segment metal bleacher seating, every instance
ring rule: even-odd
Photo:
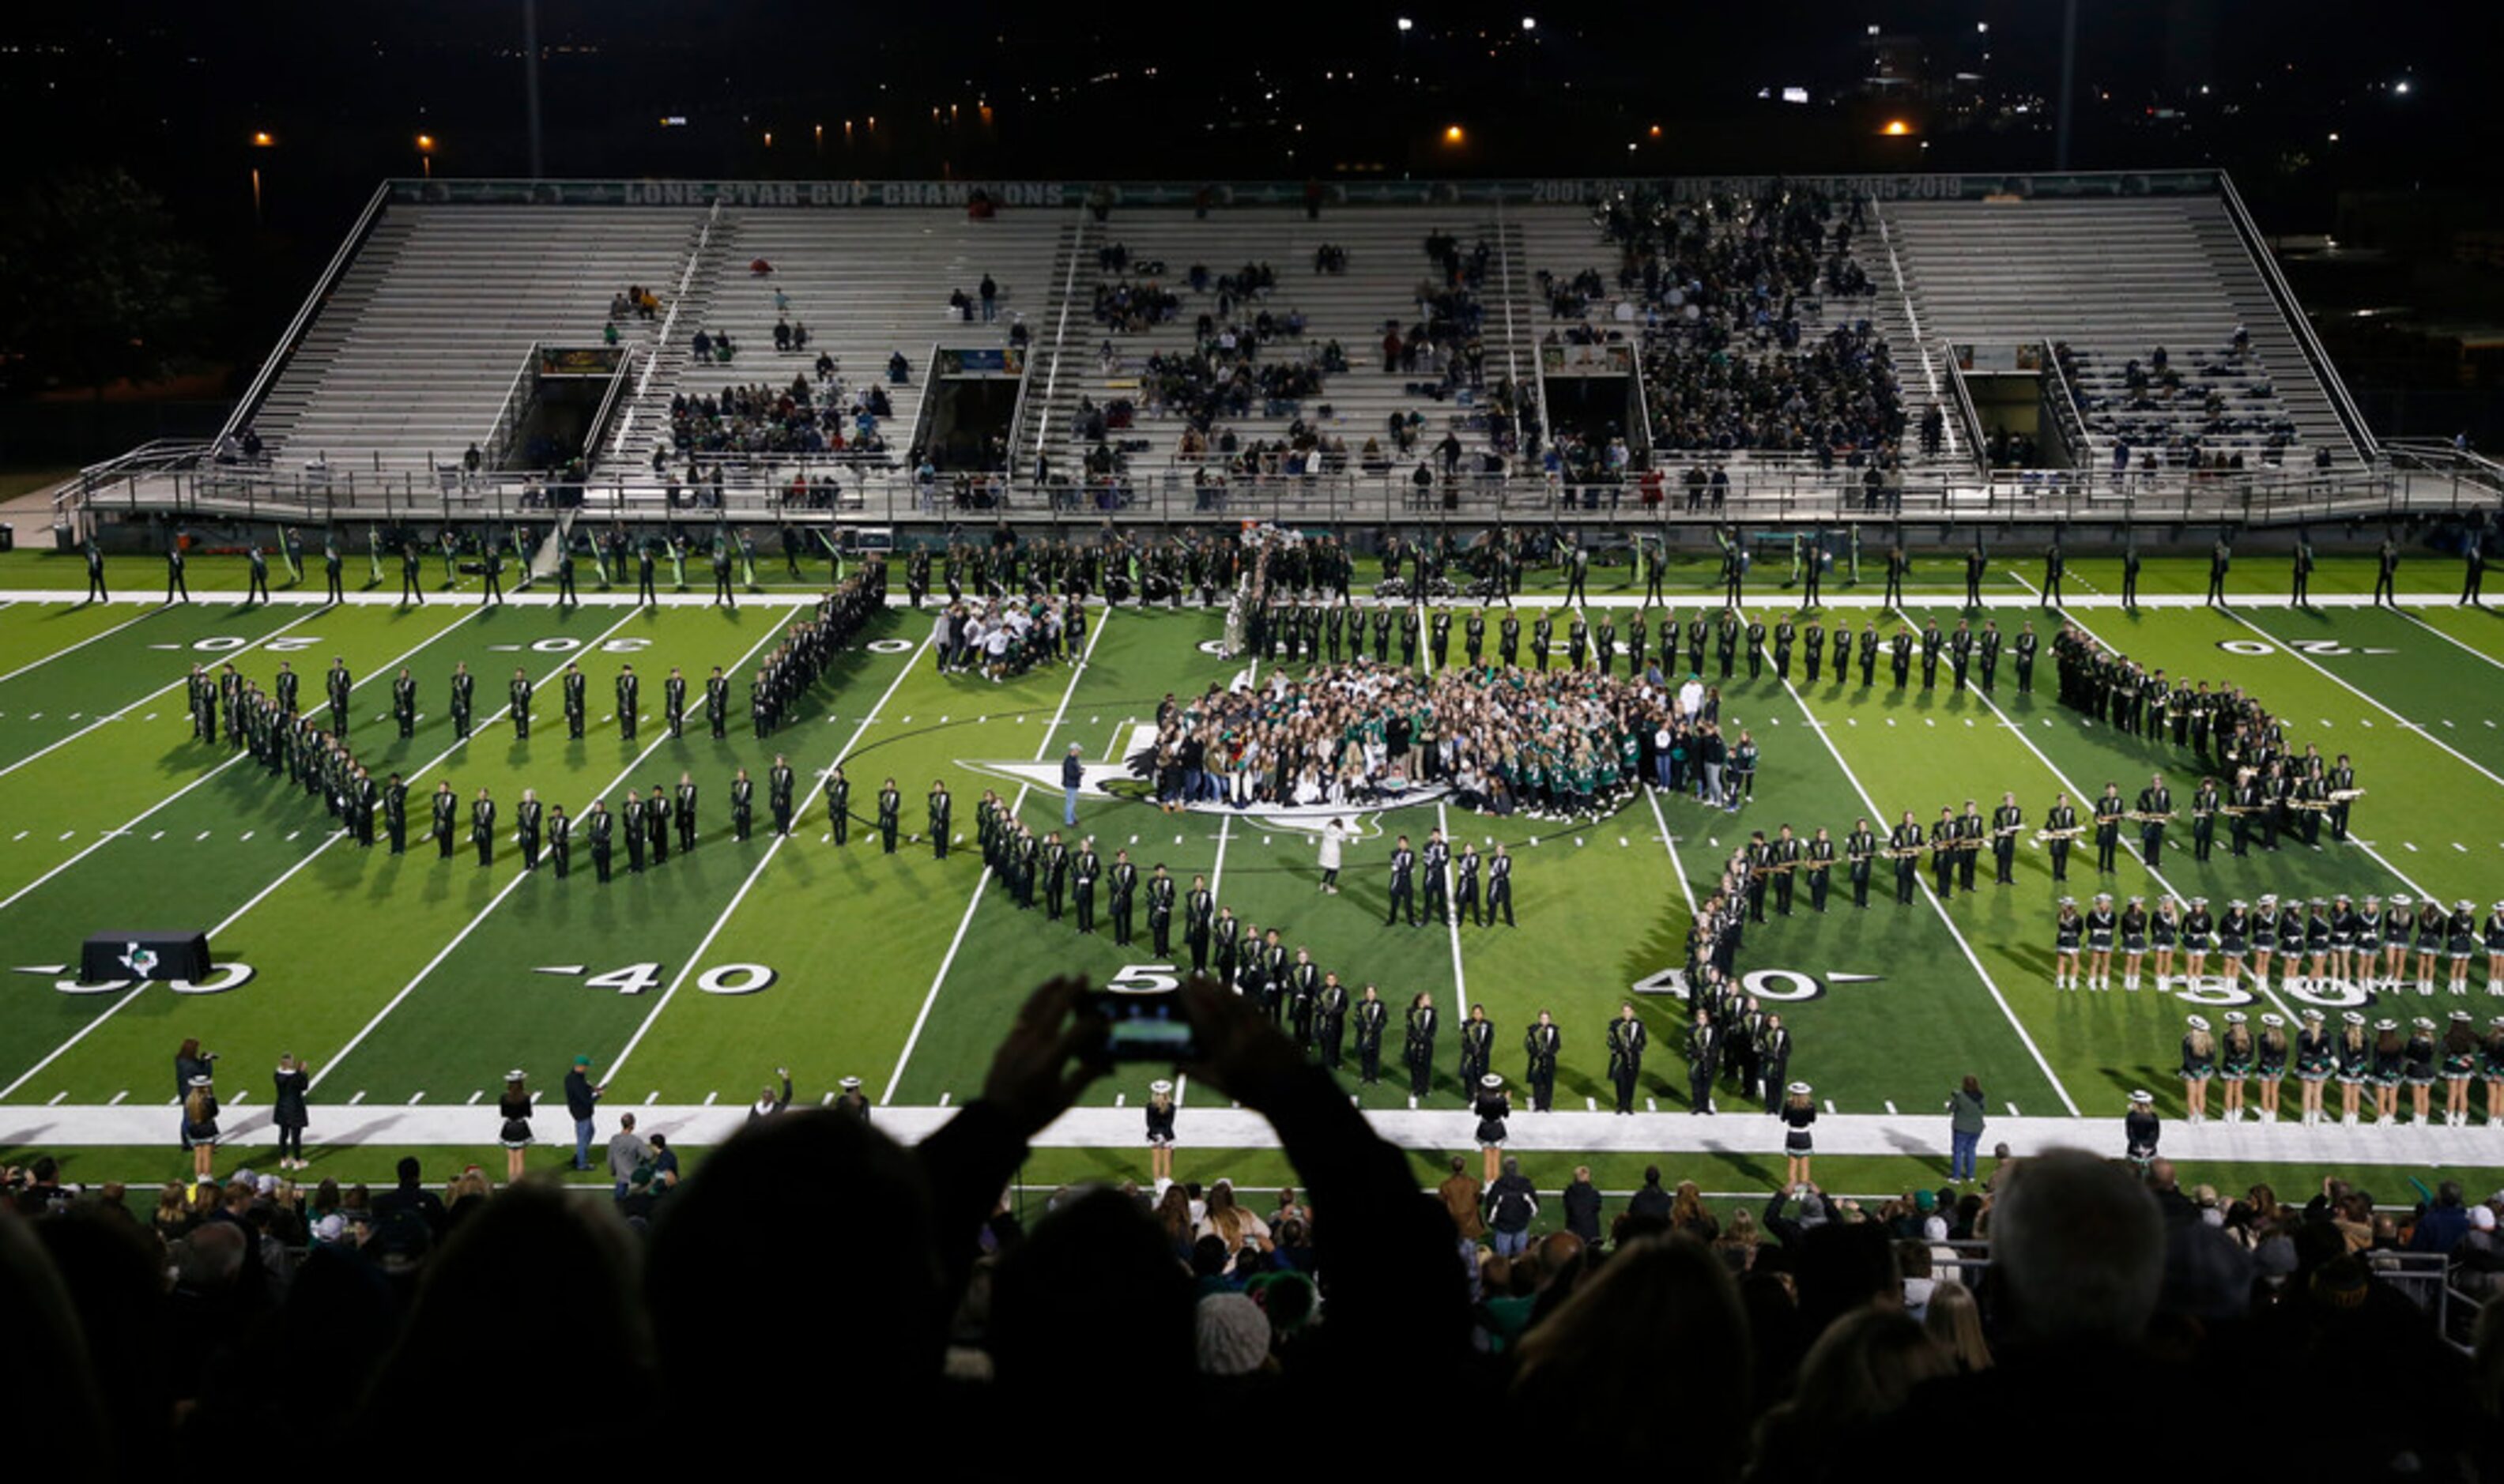
[[[612,298],[634,284],[668,297],[703,223],[695,210],[433,204],[394,207],[377,222],[252,419],[276,467],[292,470],[319,461],[337,470],[409,472],[458,464],[470,443],[489,435],[534,343],[599,345]],[[621,343],[651,345],[660,320],[620,320]]]
[[[2062,344],[2069,351],[2072,390],[2088,433],[2088,466],[2104,468],[2126,439],[2134,466],[2152,451],[2167,467],[2186,467],[2193,448],[2208,460],[2241,454],[2248,466],[2310,467],[2317,450],[2328,449],[2333,465],[2354,467],[2361,458],[2219,197],[2163,197],[2140,199],[1895,202],[1882,208],[1906,268],[1910,295],[1928,333],[1953,343],[1985,346]],[[2145,368],[2161,345],[2181,386],[2135,393],[2128,384],[2131,361]],[[2239,325],[2248,332],[2247,350],[2237,356],[2232,345]]]
[[[718,396],[726,386],[759,384],[781,390],[811,371],[821,353],[832,356],[843,393],[877,383],[886,388],[892,411],[878,430],[888,450],[872,463],[903,468],[935,347],[985,348],[1008,344],[1012,325],[1023,321],[1037,352],[1048,342],[1075,222],[1068,212],[1006,212],[991,220],[971,221],[961,209],[884,208],[861,211],[726,210],[713,230],[690,288],[690,314],[681,314],[654,376],[628,412],[611,451],[615,463],[641,466],[671,435],[670,402],[675,394]],[[953,289],[973,296],[987,272],[997,286],[996,320],[963,319],[948,302]],[[698,330],[731,335],[738,351],[728,363],[698,363],[688,350]],[[772,331],[779,317],[808,328],[806,350],[777,351]],[[900,351],[912,368],[906,383],[888,384],[886,363]],[[797,461],[758,458],[758,470],[776,476]],[[777,311],[776,293],[787,298],[788,309]]]
[[[1281,321],[1293,310],[1305,318],[1303,338],[1271,340],[1259,352],[1262,362],[1304,359],[1338,340],[1348,368],[1325,375],[1320,393],[1294,403],[1255,404],[1246,415],[1219,420],[1242,446],[1282,441],[1299,415],[1325,439],[1344,443],[1346,472],[1361,473],[1367,440],[1377,440],[1395,477],[1407,474],[1449,431],[1459,433],[1468,468],[1489,445],[1480,418],[1483,393],[1437,398],[1435,372],[1383,370],[1385,322],[1398,320],[1404,335],[1419,321],[1418,288],[1441,277],[1424,245],[1430,233],[1448,232],[1466,255],[1482,239],[1493,249],[1480,293],[1484,382],[1490,390],[1506,375],[1524,386],[1535,374],[1517,300],[1522,285],[1515,236],[1490,214],[1461,210],[1336,208],[1309,222],[1301,210],[1235,208],[1202,220],[1179,213],[1124,215],[1090,230],[1079,267],[1060,373],[1049,396],[1030,388],[1026,448],[1040,447],[1056,470],[1079,471],[1093,445],[1077,429],[1082,398],[1100,406],[1126,398],[1137,409],[1130,427],[1107,431],[1136,476],[1196,467],[1180,451],[1187,420],[1143,402],[1140,373],[1150,357],[1193,355],[1199,316],[1217,313],[1216,278],[1266,263],[1275,287],[1256,301],[1235,306],[1233,319],[1246,325],[1264,309]],[[1136,332],[1117,332],[1093,317],[1098,286],[1152,282],[1181,299],[1174,317]],[[1423,417],[1418,449],[1406,459],[1396,457],[1387,430],[1394,412]],[[1317,272],[1314,255],[1326,243],[1344,250],[1344,271]],[[1117,243],[1128,251],[1128,270],[1116,272],[1098,259],[1100,249]],[[1210,289],[1195,293],[1189,280],[1194,263],[1207,267]]]

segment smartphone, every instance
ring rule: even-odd
[[[1158,1061],[1180,1064],[1197,1060],[1200,1054],[1195,1033],[1175,989],[1161,988],[1143,991],[1104,989],[1091,991],[1086,1002],[1090,1011],[1111,1022],[1106,1044],[1107,1053],[1115,1061]]]

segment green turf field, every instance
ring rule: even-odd
[[[785,1063],[812,1103],[852,1074],[903,1128],[972,1097],[1015,1004],[1049,973],[1133,979],[1170,972],[1141,932],[1128,949],[1019,911],[986,880],[972,835],[981,791],[998,787],[1039,831],[1061,825],[1060,789],[1017,771],[1076,744],[1096,762],[1122,751],[1164,696],[1232,682],[1246,666],[1215,655],[1216,615],[1119,610],[1095,622],[1086,665],[1043,668],[1001,684],[935,673],[927,616],[890,609],[824,677],[782,735],[670,738],[658,717],[662,674],[741,665],[769,646],[803,590],[769,591],[740,608],[502,605],[448,588],[426,606],[236,606],[241,568],[194,561],[191,604],[158,608],[160,567],[118,560],[123,602],[87,606],[76,558],[0,556],[0,1142],[171,1167],[170,1055],[185,1036],[224,1054],[222,1091],[247,1125],[281,1051],[316,1068],[314,1137],[357,1169],[400,1146],[484,1150],[504,1071],[521,1066],[547,1094],[576,1053],[603,1070],[611,1106],[656,1106],[699,1145]],[[1415,1122],[1398,1071],[1350,1094],[1419,1151],[1467,1146],[1454,1026],[1470,1003],[1496,1020],[1497,1070],[1518,1077],[1522,1030],[1543,1007],[1564,1027],[1556,1123],[1526,1146],[1624,1173],[1653,1148],[1737,1189],[1761,1175],[1770,1120],[1688,1120],[1676,996],[1640,995],[1653,1036],[1641,1091],[1654,1117],[1611,1121],[1600,1029],[1620,999],[1678,965],[1690,909],[1751,828],[1848,829],[2012,791],[2035,824],[2057,789],[2078,799],[2165,770],[2187,802],[2194,761],[2059,708],[2048,651],[2028,696],[2003,661],[1996,692],[1891,688],[1803,671],[1723,682],[1723,724],[1753,729],[1764,752],[1756,800],[1737,814],[1649,796],[1599,821],[1495,820],[1430,806],[1365,817],[1339,897],[1321,895],[1312,837],[1246,815],[1171,814],[1109,794],[1083,801],[1081,830],[1178,878],[1210,877],[1223,905],[1397,1005],[1427,992],[1446,1018],[1435,1089]],[[1947,1087],[1970,1072],[2024,1137],[2104,1143],[2132,1087],[2180,1113],[2174,1048],[2190,1009],[2301,1010],[2279,984],[2089,994],[2051,986],[2049,861],[2029,844],[2012,885],[1897,907],[1883,874],[1864,913],[1839,882],[1831,907],[1751,929],[1740,966],[1795,1031],[1792,1068],[1836,1119],[1835,1157],[1885,1186],[1944,1165],[1922,1153]],[[2102,888],[2082,849],[2065,891],[2228,897],[2378,891],[2489,903],[2504,885],[2504,618],[2448,602],[2457,569],[2426,558],[2402,569],[2409,608],[2117,607],[2112,563],[2071,563],[2072,616],[2100,638],[2176,675],[2244,685],[2287,722],[2291,742],[2351,752],[2365,787],[2352,842],[2194,863],[2182,829],[2154,871],[2128,852]],[[415,806],[407,855],[340,839],[316,802],[190,734],[181,679],[192,663],[229,661],[262,682],[286,660],[314,699],[335,656],[359,680],[351,736],[370,767],[511,804],[526,785],[570,808],[691,775],[705,795],[700,847],[600,887],[578,843],[574,880],[524,872],[508,839],[486,870],[467,844],[439,860]],[[2215,1169],[2290,1188],[2353,1164],[2453,1170],[2504,1166],[2504,1130],[2468,1128],[2186,1130]],[[1386,837],[1435,828],[1513,850],[1518,926],[1384,926]],[[221,972],[197,992],[76,984],[78,944],[90,931],[184,926],[211,931]],[[590,673],[593,723],[569,742],[549,687],[526,742],[497,711],[461,743],[444,712],[447,674],[465,661],[495,703],[517,664],[543,685],[572,658]],[[1038,1156],[1053,1180],[1127,1167],[1149,1069],[1130,1066],[1088,1092],[1096,1120]],[[748,840],[730,838],[726,797],[736,768],[762,778],[779,750],[803,779],[798,828]],[[1191,1103],[1214,1163],[1264,1180],[1275,1161],[1220,1110]],[[2056,621],[2028,604],[2034,565],[1996,565],[1987,592],[2003,631]],[[1958,562],[1917,565],[1905,616],[1957,619]],[[642,735],[630,743],[601,706],[619,662],[644,675]],[[2500,1013],[2479,961],[2469,1001],[2404,993],[2378,1014]],[[931,780],[948,780],[961,843],[942,861],[920,834]],[[810,782],[841,759],[857,817],[840,848]],[[403,742],[384,717],[389,674],[405,664],[420,682],[421,723]],[[884,777],[903,792],[905,845],[886,855],[868,819]],[[2150,562],[2141,594],[2198,594],[2206,564]],[[2313,577],[2317,597],[2362,594],[2371,567],[2331,560]],[[1876,585],[1831,580],[1829,620],[1866,621]],[[1712,598],[1701,569],[1678,569],[1669,601],[1683,614]],[[1787,607],[1779,573],[1759,567],[1751,602]],[[2284,564],[2249,561],[2238,576],[2255,590]],[[1592,596],[1623,598],[1617,571]]]

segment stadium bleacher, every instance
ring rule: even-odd
[[[469,446],[489,434],[534,344],[598,345],[614,296],[635,285],[668,297],[704,222],[697,211],[437,204],[385,212],[252,419],[269,456],[284,470],[320,461],[340,469],[418,471],[458,463]],[[628,317],[617,325],[624,341],[651,347],[663,321]]]
[[[2170,197],[2135,199],[1890,202],[1878,208],[1901,255],[1910,301],[1929,334],[1963,346],[2067,345],[2075,360],[2074,392],[2090,437],[2089,466],[2104,468],[2123,439],[2137,455],[2153,449],[2170,468],[2188,466],[2186,438],[2210,457],[2242,453],[2250,466],[2272,455],[2287,467],[2310,466],[2322,449],[2335,466],[2353,467],[2362,460],[2218,197]],[[2130,362],[2146,362],[2161,345],[2189,390],[2160,401],[2136,397],[2125,382]],[[2238,326],[2249,335],[2245,354],[2231,355]],[[2206,394],[2212,388],[2222,405],[2212,412]]]

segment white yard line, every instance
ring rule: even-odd
[[[0,768],[0,778],[30,764],[113,721],[120,720],[131,710],[186,684],[190,676],[184,675],[96,717],[94,721],[19,759]],[[272,631],[239,649],[202,655],[202,662],[226,660],[260,646],[299,625],[319,616],[319,612],[309,612]],[[107,631],[108,635],[129,625]]]
[[[1671,862],[1678,886],[1687,902],[1690,917],[1694,916],[1697,907],[1690,883],[1685,872],[1674,843],[1674,837],[1658,801],[1658,792],[1647,783],[1643,788]]]
[[[1451,870],[1448,864],[1443,871],[1443,887],[1444,915],[1448,927],[1456,1001],[1456,1023],[1467,1022],[1469,1002],[1466,986],[1459,920],[1452,892]],[[1443,837],[1447,853],[1452,841],[1445,805],[1440,800],[1437,805],[1438,826]]]
[[[2006,727],[2063,786],[2073,800],[2090,798],[2026,735],[2024,730],[2001,710],[1988,692],[1973,687],[1968,693],[1977,698],[1998,716]],[[2121,840],[2122,848],[2139,861],[2152,880],[2179,905],[2188,908],[2190,901],[2156,867],[2147,862],[2139,844],[2132,841],[2129,830],[2124,828]],[[2260,981],[2260,989],[2293,1025],[2302,1018],[2272,990],[2266,981]]]
[[[115,625],[87,638],[49,653],[0,676],[0,684],[4,684],[66,655],[113,636],[168,610],[158,606],[149,608],[136,617]]]
[[[9,1085],[0,1087],[2,1101],[134,1001],[149,986],[145,980],[122,994],[87,1023]],[[223,936],[236,922],[346,835],[335,829],[328,833],[321,843],[295,862],[209,932],[212,941]],[[375,677],[390,673],[413,655],[463,625],[473,614],[466,614],[372,673],[351,688],[359,688]],[[92,846],[0,905],[2,909],[129,828],[108,834]],[[240,751],[200,779],[148,811],[151,814],[229,766],[250,756]],[[130,821],[134,825],[148,816],[144,813]],[[455,750],[448,747],[435,761]]]
[[[695,974],[703,958],[782,846],[793,835],[778,834],[759,857],[754,866],[617,1055],[609,1062],[605,1080],[613,1080],[686,981]],[[815,775],[806,797],[813,803],[821,798],[824,784],[874,723],[887,702],[912,673],[937,636],[935,623],[922,644],[910,654],[877,703],[864,715],[852,736],[821,770]]]
[[[2294,645],[2264,630],[2238,611],[2226,610],[2229,616],[2342,688],[2379,709],[2405,729],[2414,733],[2503,789],[2504,778],[2444,742],[2429,730],[2322,666]]]
[[[438,968],[482,922],[524,881],[537,873],[517,871],[496,894],[347,1043],[330,1054],[310,1085],[316,1087],[382,1024],[385,1019]],[[599,800],[627,781],[650,755],[671,740],[666,727],[659,728],[653,741],[592,797]],[[782,637],[782,625],[777,622],[766,625],[766,631],[733,667],[733,673],[743,672],[748,660],[768,643]],[[643,611],[635,608],[578,652],[589,652],[615,631]],[[411,772],[413,777],[435,766],[431,763]],[[494,716],[480,726],[492,724]],[[545,684],[547,676],[536,683]]]
[[[2411,890],[2418,894],[2420,900],[2433,900],[2425,888],[2397,868],[2390,860],[2355,835],[2351,830],[2348,844],[2353,845],[2381,866],[2394,879],[2409,886]],[[2120,652],[2083,622],[2071,616],[2068,621],[2074,624],[2091,638],[2112,652]],[[2179,898],[2179,894],[2168,885],[2167,890]],[[2012,729],[2017,730],[2019,736],[2024,737],[2023,729],[2015,729],[2012,722]],[[2075,795],[2079,792],[2072,785],[2071,792]],[[2290,654],[2296,652],[2289,649]]]
[[[2500,669],[2504,669],[2504,660],[2499,660],[2431,624],[2403,609],[2393,608],[2393,612],[2488,665]]]
[[[1920,888],[2028,1052],[2071,1116],[2082,1112],[2066,1087],[1928,881],[1920,881]],[[1842,755],[1825,727],[1817,720],[1795,688],[1787,680],[1782,684],[1862,801],[1872,819],[1886,817]]]
[[[920,1010],[879,1101],[882,1107],[889,1104],[939,994],[988,888],[992,873],[988,863],[977,880],[967,906]],[[1067,686],[1035,752],[1035,762],[1043,761],[1051,749],[1076,687],[1092,659],[1093,652],[1108,625],[1113,610],[1108,604],[1091,631],[1085,652],[1072,671]],[[1033,785],[1023,782],[1006,817],[1017,819]]]
[[[0,901],[0,913],[114,840],[134,830],[139,825],[230,767],[249,759],[249,752],[237,751],[178,790],[141,811],[116,829],[102,832],[96,842]],[[354,684],[356,689],[398,668],[401,663],[455,630],[475,614],[468,613]],[[263,638],[273,638],[283,629]]]

